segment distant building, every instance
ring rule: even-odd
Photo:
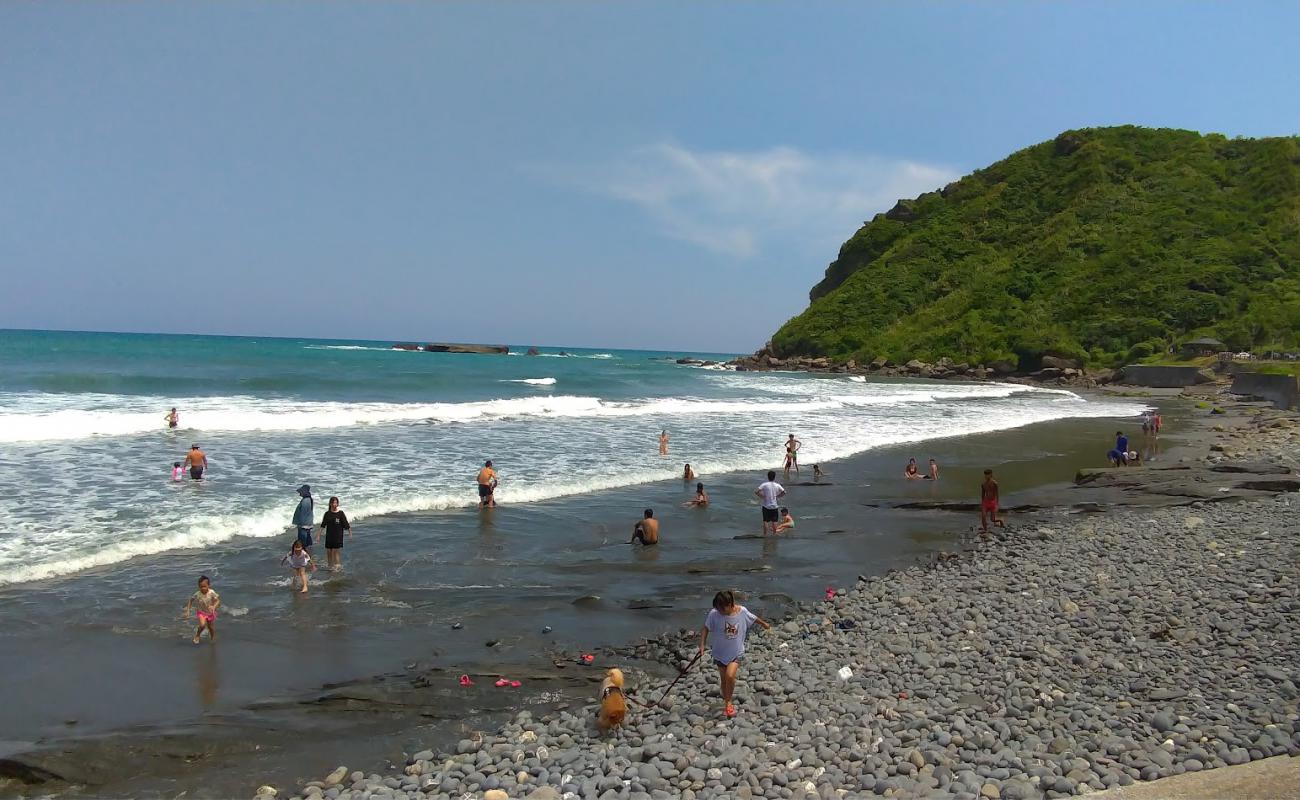
[[[1184,342],[1179,349],[1184,356],[1203,356],[1214,355],[1225,350],[1227,345],[1217,340],[1210,338],[1201,338]]]

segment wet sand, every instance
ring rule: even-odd
[[[292,595],[273,566],[281,553],[265,541],[246,541],[222,556],[214,582],[230,610],[248,610],[221,618],[217,647],[189,645],[189,626],[177,618],[195,573],[213,568],[212,554],[184,552],[51,584],[34,593],[4,592],[4,622],[17,624],[0,656],[9,686],[0,716],[8,740],[1,755],[60,776],[40,788],[65,794],[220,797],[250,793],[249,775],[287,785],[343,762],[378,771],[390,759],[496,725],[513,711],[585,700],[610,648],[698,623],[714,590],[738,588],[756,612],[778,619],[793,602],[954,549],[975,527],[977,515],[897,505],[971,503],[984,466],[996,466],[1005,505],[1070,506],[1078,501],[1073,479],[1082,466],[1103,466],[1116,420],[1053,421],[1008,431],[885,448],[826,465],[827,485],[807,486],[792,476],[787,500],[799,524],[791,537],[759,539],[759,509],[751,493],[762,475],[701,475],[714,502],[705,510],[681,509],[694,487],[674,481],[495,510],[402,515],[365,522],[345,549],[346,577],[315,581],[309,598]],[[647,505],[663,520],[662,545],[649,550],[625,545],[633,523]],[[1177,447],[1188,403],[1160,401],[1168,428],[1161,447]],[[940,460],[939,482],[902,480],[906,457]],[[103,594],[131,610],[114,621],[85,614],[85,599]],[[159,587],[158,596],[117,597],[143,579]],[[499,673],[524,681],[520,690],[497,689],[490,684]],[[477,686],[467,691],[455,683],[462,671],[476,676]],[[597,653],[593,668],[574,663],[580,652]],[[1141,438],[1131,417],[1121,424],[1137,443]],[[0,792],[22,791],[12,782]]]

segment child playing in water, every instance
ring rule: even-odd
[[[783,507],[779,510],[780,516],[776,529],[778,535],[795,527],[795,521],[790,513],[788,508]]]
[[[743,606],[736,604],[733,591],[719,591],[713,599],[713,608],[709,611],[702,629],[699,650],[702,655],[712,633],[714,640],[711,649],[711,655],[720,675],[721,691],[725,704],[724,714],[728,717],[735,717],[736,711],[732,701],[740,663],[743,658],[746,635],[751,625],[756,623],[765,629],[771,629],[770,624],[750,612]]]
[[[181,481],[183,478],[183,470],[182,463],[178,461],[179,462],[174,462],[171,477],[172,481],[177,482]]]
[[[696,492],[694,499],[683,504],[683,507],[702,507],[708,505],[709,499],[702,482],[697,484]]]
[[[291,550],[282,560],[282,565],[287,563],[301,583],[300,593],[308,593],[308,581],[307,570],[316,571],[316,564],[304,547],[301,540],[295,540]]]
[[[195,608],[198,621],[198,625],[192,640],[195,645],[199,644],[201,635],[205,628],[208,632],[210,641],[215,641],[215,633],[214,624],[220,603],[220,598],[217,592],[211,589],[210,580],[206,575],[198,577],[198,590],[189,598],[184,608],[184,613],[187,618],[191,607]]]
[[[820,482],[824,478],[825,474],[821,469],[819,464],[813,464],[813,478],[814,482]]]

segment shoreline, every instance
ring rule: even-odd
[[[669,709],[631,709],[627,725],[605,738],[595,733],[593,702],[536,718],[526,710],[497,733],[459,741],[456,754],[417,753],[393,776],[336,771],[333,782],[308,782],[298,797],[347,798],[381,786],[438,798],[505,790],[508,796],[548,798],[570,790],[580,796],[650,796],[672,790],[683,796],[842,796],[835,790],[910,793],[946,788],[955,796],[1014,797],[1060,796],[1296,751],[1295,684],[1300,677],[1275,664],[1255,665],[1261,681],[1274,681],[1284,696],[1254,741],[1228,731],[1222,749],[1210,754],[1187,720],[1187,690],[1139,683],[1154,666],[1143,666],[1121,693],[1145,692],[1144,701],[1162,706],[1139,719],[1133,697],[1115,702],[1129,714],[1097,720],[1076,707],[1055,726],[1063,734],[1083,720],[1115,737],[1038,737],[1027,763],[1002,745],[1012,730],[1005,717],[1010,709],[1049,709],[1070,695],[1056,687],[1039,706],[1023,681],[1006,683],[1001,701],[979,695],[990,677],[956,686],[908,691],[892,684],[901,676],[922,684],[961,666],[965,659],[917,648],[918,633],[910,623],[952,594],[929,600],[921,587],[947,573],[978,582],[1032,591],[1038,612],[1050,607],[1057,628],[1089,630],[1087,606],[1108,589],[1088,585],[1076,548],[1101,541],[1095,557],[1107,560],[1139,540],[1152,547],[1146,565],[1164,549],[1161,576],[1194,562],[1167,547],[1172,539],[1205,564],[1204,580],[1219,578],[1218,559],[1246,553],[1229,540],[1233,527],[1256,518],[1295,528],[1279,518],[1295,511],[1290,498],[1282,496],[1223,505],[1214,498],[1184,497],[1179,502],[1194,510],[1118,508],[1106,516],[1081,515],[1058,508],[1038,512],[1006,536],[931,563],[864,580],[828,604],[796,604],[778,639],[755,639],[737,691],[742,715],[729,722],[716,713],[716,678],[699,668],[677,685]],[[1196,422],[1196,439],[1166,472],[1184,471],[1187,462],[1221,465],[1237,455],[1281,457],[1295,437],[1293,414],[1263,412],[1257,404],[1228,402],[1229,414]],[[1070,653],[1044,639],[1053,632],[1029,627],[1003,642],[1006,651],[988,655],[1031,663],[1048,653],[1047,668],[1064,668],[1076,693],[1090,673],[1125,668],[1109,642]],[[1164,640],[1180,645],[1237,630],[1224,620],[1237,603],[1222,596],[1214,625],[1181,616]],[[678,665],[694,641],[678,633],[647,640],[622,652]],[[796,658],[792,669],[777,666],[792,654],[807,652],[809,638],[852,668],[862,696],[851,702],[825,658]],[[1294,562],[1273,551],[1250,566],[1279,570],[1283,611],[1299,610]],[[919,635],[934,643],[954,632],[949,613],[933,613]],[[1021,556],[1034,547],[1072,553],[1066,569]],[[781,721],[799,718],[808,694],[836,721],[802,719],[793,729]],[[668,682],[633,673],[636,697],[657,698]],[[991,565],[1037,570],[1044,582],[1002,577]],[[967,736],[950,729],[930,738],[937,714],[970,730]],[[1297,642],[1294,620],[1283,619],[1268,626],[1288,642]],[[1275,530],[1248,543],[1267,549],[1282,546],[1286,538]],[[973,730],[998,701],[1001,727]],[[1141,599],[1132,583],[1111,600],[1117,608]],[[1139,734],[1168,734],[1146,750],[1131,741]],[[1258,709],[1262,701],[1237,688],[1240,705]],[[834,625],[829,611],[858,623],[848,631]],[[991,615],[975,609],[980,629],[989,633]],[[1009,766],[961,761],[982,754]],[[1046,580],[1075,597],[1049,596]],[[1128,614],[1111,611],[1111,624],[1122,627]],[[1078,526],[1084,536],[1057,531],[1060,526]],[[753,753],[767,741],[769,758]],[[1269,425],[1250,425],[1263,413]],[[1020,722],[1043,725],[1042,715]],[[1215,442],[1236,440],[1233,450]],[[838,751],[852,754],[846,766]]]

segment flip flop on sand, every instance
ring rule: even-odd
[[[459,684],[464,687],[468,687],[474,685],[473,681],[470,678],[467,674],[462,674],[459,679]]]

